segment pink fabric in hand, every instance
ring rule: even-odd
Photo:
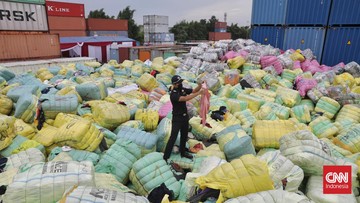
[[[206,83],[203,83],[202,85],[202,89],[204,89],[204,91],[202,95],[201,94],[200,105],[200,113],[201,123],[204,127],[206,124],[206,116],[209,111],[210,105],[210,94],[207,87]]]

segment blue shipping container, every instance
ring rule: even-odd
[[[281,27],[269,26],[256,26],[252,28],[251,33],[251,38],[256,42],[267,45],[269,44],[276,48],[282,49],[283,48],[283,44],[284,38],[285,29]]]
[[[254,25],[284,25],[285,23],[286,12],[287,4],[287,0],[253,0],[252,11],[252,19],[251,24]]]
[[[322,63],[327,64],[325,65],[333,66],[341,62],[348,63],[354,61],[360,64],[360,27],[342,27],[338,28],[330,28],[327,32],[326,40],[324,48],[324,52],[322,60]]]
[[[330,26],[339,25],[360,25],[360,14],[359,10],[360,6],[360,0],[333,0],[330,16],[329,23]]]
[[[310,48],[319,61],[321,61],[321,58],[323,49],[326,30],[325,28],[319,27],[289,27],[285,29],[284,50],[291,49],[299,49],[304,50]]]
[[[287,6],[286,19],[286,25],[313,25],[326,26],[328,22],[328,17],[330,12],[331,4],[331,0],[288,0]]]

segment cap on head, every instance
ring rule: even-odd
[[[172,84],[178,84],[184,81],[183,80],[179,75],[174,75],[171,80]]]
[[[219,111],[223,112],[224,113],[228,112],[227,111],[227,108],[225,106],[221,106],[219,109]]]

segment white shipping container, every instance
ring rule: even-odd
[[[159,24],[168,25],[169,20],[168,17],[168,16],[151,15],[146,15],[144,16],[143,17],[143,23],[144,25],[151,24]]]
[[[153,24],[149,25],[144,25],[144,33],[165,33],[169,32],[169,30],[168,25],[160,24]]]
[[[8,2],[4,1],[0,1],[0,30],[17,31],[23,30],[24,31],[48,31],[48,26],[45,6],[41,5],[21,3]]]

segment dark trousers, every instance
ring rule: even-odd
[[[184,155],[185,153],[185,146],[186,144],[189,127],[189,121],[188,119],[178,120],[173,118],[172,125],[171,134],[167,144],[166,147],[163,158],[166,160],[169,158],[172,151],[179,132],[179,130],[181,135],[180,140],[180,145],[179,150],[181,155]]]

